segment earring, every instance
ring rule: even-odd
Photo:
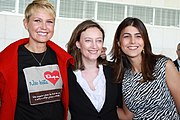
[[[118,47],[120,47],[120,43],[118,42],[117,41]]]
[[[145,54],[144,48],[142,51],[143,54]]]

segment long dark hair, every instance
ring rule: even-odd
[[[144,49],[142,52],[142,60],[141,67],[143,78],[142,82],[150,81],[154,80],[154,78],[153,73],[156,62],[159,57],[161,57],[161,55],[156,55],[152,53],[152,50],[149,38],[146,27],[140,19],[131,17],[128,17],[122,21],[119,25],[115,33],[113,44],[112,48],[110,52],[110,58],[113,62],[114,64],[115,82],[121,82],[123,78],[125,71],[125,70],[133,68],[132,67],[132,65],[128,59],[125,53],[123,52],[118,44],[119,44],[121,32],[128,26],[132,26],[136,27],[139,31],[144,41]]]

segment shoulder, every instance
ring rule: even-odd
[[[103,71],[105,76],[107,80],[113,80],[114,78],[114,70],[112,66],[110,65],[103,65]]]
[[[103,65],[103,69],[107,71],[112,71],[113,69],[113,64],[110,62],[106,63],[108,64]]]
[[[154,72],[157,74],[161,73],[164,74],[166,69],[166,62],[167,64],[168,60],[172,60],[165,56],[160,55],[162,56],[157,56],[156,63],[155,62]]]
[[[174,63],[172,62],[174,61],[168,60],[166,64],[166,70],[165,68],[166,72],[166,78],[168,82],[169,80],[172,81],[176,81],[177,78],[179,82],[180,76],[180,75],[176,68]]]
[[[162,55],[163,56],[158,57],[156,64],[156,65],[160,66],[158,65],[163,66],[161,65],[165,66],[168,60],[172,61],[170,58]]]
[[[67,70],[69,75],[72,75],[73,73],[73,68],[72,67],[74,66],[70,65],[69,65]]]
[[[166,68],[169,69],[177,70],[175,68],[174,61],[170,60],[168,60],[166,64]]]
[[[49,40],[47,43],[48,46],[56,53],[58,60],[63,61],[65,62],[62,64],[66,64],[67,62],[73,65],[74,63],[74,59],[71,55],[58,45],[55,43]]]
[[[3,50],[2,51],[1,53],[4,54],[11,52],[17,51],[15,52],[17,52],[19,46],[23,44],[26,44],[29,40],[29,38],[26,38],[18,40],[14,42],[13,42],[10,44]]]
[[[21,39],[14,42],[9,45],[3,50],[2,50],[0,54],[1,54],[0,57],[0,62],[6,62],[4,63],[10,62],[8,63],[14,62],[14,59],[16,59],[18,54],[18,50],[19,46],[27,43],[29,39],[27,38],[23,38],[25,39]]]
[[[169,57],[162,55],[160,57],[159,55],[158,61],[166,61],[170,59],[171,60]]]
[[[68,77],[69,85],[72,85],[75,81],[76,77],[73,71],[72,66],[73,65],[70,65],[67,70],[68,74]]]
[[[159,71],[163,71],[161,72],[168,74],[166,73],[170,73],[168,75],[172,73],[173,71],[177,71],[175,67],[175,65],[173,61],[169,58],[165,56],[161,56],[163,57],[158,58],[158,61],[157,59],[155,70]]]

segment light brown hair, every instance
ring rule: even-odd
[[[75,59],[75,63],[74,70],[81,69],[79,70],[84,70],[85,68],[85,67],[82,60],[82,55],[80,51],[77,47],[76,45],[76,41],[80,41],[80,37],[82,32],[84,32],[86,29],[94,27],[98,28],[102,33],[103,41],[105,36],[104,31],[100,25],[92,20],[86,20],[84,21],[77,26],[74,30],[68,43],[67,44],[67,52],[71,54],[74,58]],[[106,59],[102,59],[100,56],[98,59],[98,64],[101,64],[106,62]]]

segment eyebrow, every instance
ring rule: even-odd
[[[43,21],[43,18],[36,16],[38,17],[34,17],[34,19],[42,19]],[[53,18],[47,18],[49,19],[45,19],[48,20],[56,20]]]
[[[85,39],[94,39],[91,37],[87,36],[85,37],[83,38]],[[95,39],[103,39],[103,37],[98,37]]]
[[[138,34],[142,35],[140,33],[136,33],[133,35],[140,35]],[[124,33],[123,35],[127,34],[130,35],[132,34],[130,33]]]

